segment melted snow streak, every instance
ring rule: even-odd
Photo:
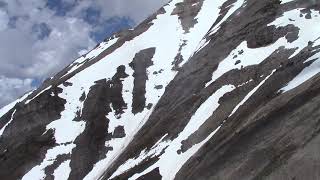
[[[52,88],[51,84],[50,86],[46,88],[40,92],[32,98],[31,99],[27,99],[25,102],[25,104],[28,104],[29,103],[40,95],[44,92],[50,89],[51,88]]]
[[[144,151],[140,153],[140,156],[134,159],[130,159],[118,168],[116,172],[112,175],[111,179],[125,172],[131,168],[137,165],[147,158],[156,156],[157,155],[164,150],[164,153],[160,156],[158,161],[154,164],[142,172],[134,175],[128,179],[134,180],[148,173],[157,168],[159,168],[160,173],[163,179],[169,180],[174,179],[176,174],[187,160],[193,155],[218,131],[220,127],[219,127],[206,138],[206,139],[199,143],[194,145],[187,151],[183,153],[179,154],[176,152],[180,149],[182,141],[187,139],[190,135],[197,131],[202,124],[206,122],[206,121],[219,106],[219,99],[227,93],[235,89],[234,85],[227,85],[222,87],[218,90],[202,104],[191,118],[186,126],[182,132],[180,132],[177,138],[171,141],[161,141],[157,143],[153,146],[149,152]]]
[[[229,116],[230,118],[240,107],[241,106],[257,91],[266,81],[267,80],[271,77],[276,70],[273,70],[270,75],[269,75],[262,81],[252,90],[248,93],[245,97],[233,110]]]
[[[282,4],[283,4],[294,1],[295,0],[282,0],[281,3]]]
[[[10,121],[1,129],[0,130],[0,135],[1,137],[6,127],[13,121],[13,117],[16,111],[15,109],[13,113],[12,113]]]

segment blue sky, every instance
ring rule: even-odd
[[[133,27],[170,0],[0,0],[0,103],[0,107],[15,99],[27,91],[34,89],[45,79],[51,76],[70,63],[84,51],[92,48],[99,42],[116,32],[124,28]]]

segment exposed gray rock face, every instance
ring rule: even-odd
[[[137,113],[142,111],[145,107],[145,102],[146,100],[145,95],[145,91],[146,81],[148,80],[147,73],[147,69],[148,67],[153,65],[152,58],[153,57],[155,52],[155,48],[150,48],[141,51],[136,54],[133,60],[129,65],[134,70],[133,77],[135,78],[134,81],[133,96],[132,107],[132,113],[136,114]]]
[[[320,83],[320,29],[316,28],[320,22],[320,1],[288,0],[282,2],[278,0],[227,0],[223,1],[205,0],[173,0],[134,29],[117,33],[113,38],[97,46],[92,55],[88,53],[47,81],[39,88],[0,115],[0,172],[0,179],[72,179],[119,179],[158,180],[163,179],[218,180],[222,179],[235,180],[287,179],[289,180],[320,179]],[[64,142],[64,134],[75,138]],[[63,168],[65,177],[58,173]]]

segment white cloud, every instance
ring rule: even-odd
[[[169,1],[167,0],[116,0],[97,0],[97,2],[98,6],[102,8],[104,15],[104,16],[108,16],[108,12],[113,12],[115,16],[123,15],[123,14],[131,18],[136,22],[138,23],[154,12],[163,5]],[[112,7],[107,5],[112,4]]]
[[[143,20],[153,13],[162,6],[170,0],[93,0],[91,1],[79,1],[77,6],[71,11],[67,14],[72,15],[78,15],[82,13],[86,9],[90,7],[100,10],[102,14],[102,18],[107,19],[114,16],[124,16],[129,17],[137,23],[141,22]]]
[[[0,51],[1,61],[0,72],[5,76],[17,78],[41,78],[49,76],[68,64],[73,59],[77,57],[80,49],[85,49],[89,47],[93,47],[96,43],[90,37],[90,33],[92,28],[89,24],[80,19],[69,17],[63,17],[53,16],[49,10],[48,12],[38,12],[35,14],[31,14],[30,19],[26,20],[21,19],[17,20],[15,28],[10,28],[0,33]],[[43,39],[38,39],[36,34],[32,33],[32,26],[37,23],[41,23],[45,22],[51,29],[49,36]],[[46,21],[42,20],[43,17],[47,17]],[[35,18],[38,14],[41,18]]]
[[[0,102],[0,106],[3,106],[7,104],[7,102],[9,102],[16,98],[17,94],[19,94],[21,95],[30,90],[34,87],[31,86],[32,80],[30,79],[23,79],[11,78],[7,78],[3,76],[0,76],[0,97],[2,98]]]
[[[8,25],[9,21],[9,17],[8,17],[7,13],[0,9],[0,31],[2,31],[6,29]]]

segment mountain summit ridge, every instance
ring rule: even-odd
[[[320,85],[320,28],[316,26],[320,21],[320,1],[286,0],[270,0],[266,1],[252,0],[172,0],[135,28],[117,33],[111,38],[101,43],[86,55],[80,57],[56,75],[43,83],[41,87],[0,110],[0,177],[4,179],[135,179],[279,179],[318,179],[320,175],[317,171],[320,157],[316,152],[320,147],[319,125]]]

